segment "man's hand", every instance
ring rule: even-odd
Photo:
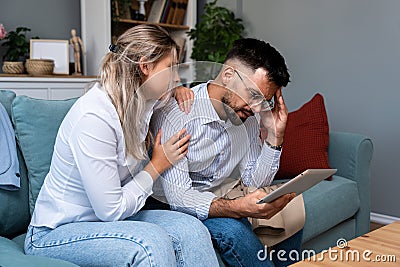
[[[277,146],[282,144],[288,116],[288,111],[283,98],[281,88],[279,88],[276,92],[274,97],[275,103],[275,107],[270,111],[260,112],[260,116],[261,120],[260,122],[262,130],[266,130],[267,133],[266,140],[268,142],[272,145]]]
[[[267,194],[262,189],[259,189],[243,197],[234,200],[220,199],[215,199],[211,204],[209,212],[209,217],[225,217],[240,218],[249,217],[256,218],[269,219],[284,208],[296,195],[295,193],[287,194],[280,197],[271,203],[257,204],[255,203]]]
[[[191,106],[193,103],[194,98],[194,94],[192,90],[188,88],[181,86],[179,86],[179,87],[175,89],[175,99],[176,99],[181,110],[187,114],[190,113]]]
[[[258,204],[255,203],[266,195],[266,194],[263,190],[259,189],[247,195],[242,198],[236,199],[239,200],[239,206],[241,210],[241,217],[245,217],[260,218],[269,219],[280,211],[296,196],[296,193],[286,194],[282,196],[270,203]]]

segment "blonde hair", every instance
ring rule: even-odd
[[[139,66],[139,61],[141,58],[145,58],[146,62],[140,62],[142,64],[146,64],[155,65],[166,56],[172,53],[176,54],[179,48],[168,32],[159,26],[149,25],[139,25],[129,29],[120,36],[114,45],[113,51],[106,54],[103,60],[100,75],[100,84],[108,94],[118,114],[124,134],[126,153],[142,160],[148,158],[147,153],[147,149],[152,136],[148,134],[145,143],[139,141],[140,131],[140,121],[144,116],[145,100],[139,87],[143,84],[145,77]]]

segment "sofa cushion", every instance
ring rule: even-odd
[[[11,237],[22,232],[25,232],[29,221],[28,192],[28,182],[25,164],[20,150],[17,146],[17,153],[19,162],[20,176],[20,189],[16,191],[8,191],[0,189],[0,236]],[[15,93],[11,91],[0,90],[0,103],[4,106],[10,116],[11,104],[15,97]]]
[[[306,213],[306,221],[303,234],[303,243],[322,233],[353,216],[358,210],[360,206],[359,191],[358,193],[357,183],[349,179],[334,175],[331,181],[323,181],[303,193]]]
[[[55,266],[62,267],[72,267],[77,265],[64,261],[57,259],[50,258],[46,257],[25,255],[23,248],[18,244],[4,237],[0,237],[0,266],[15,266],[46,267],[51,267]]]
[[[19,235],[13,238],[12,241],[16,243],[23,251],[24,248],[25,238],[27,234],[28,233],[24,233],[24,234]]]
[[[14,125],[17,139],[27,166],[29,182],[29,204],[31,215],[33,212],[35,203],[39,192],[45,177],[49,170],[56,137],[59,127],[64,117],[76,100],[77,99],[61,100],[49,100],[35,99],[24,96],[17,96],[12,104],[12,118]]]
[[[357,227],[355,218],[351,218],[342,222],[334,227],[311,239],[307,241],[302,243],[302,250],[312,250],[319,254],[322,250],[326,250],[330,247],[336,247],[338,240],[342,238],[346,240],[351,240],[357,237],[356,232]]]
[[[285,131],[283,148],[280,161],[280,167],[275,179],[280,179],[291,178],[306,170],[311,168],[320,169],[325,169],[330,168],[328,161],[329,127],[323,98],[321,94],[316,94],[310,101],[306,103],[299,109],[289,113],[287,125]]]

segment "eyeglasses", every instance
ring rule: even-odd
[[[248,87],[245,83],[243,79],[237,70],[235,70],[235,71],[240,79],[244,85],[246,89],[250,94],[251,98],[249,102],[250,109],[251,108],[255,108],[261,105],[261,111],[268,111],[273,109],[274,107],[274,102],[271,100],[266,100],[264,96],[260,93],[253,89]]]

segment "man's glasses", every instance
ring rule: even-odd
[[[248,87],[245,83],[243,79],[237,70],[235,70],[235,71],[240,79],[244,85],[246,89],[250,94],[251,98],[249,101],[249,104],[250,108],[255,108],[261,105],[261,111],[268,111],[273,109],[274,107],[274,102],[271,100],[266,100],[264,96],[259,92],[258,91]]]

